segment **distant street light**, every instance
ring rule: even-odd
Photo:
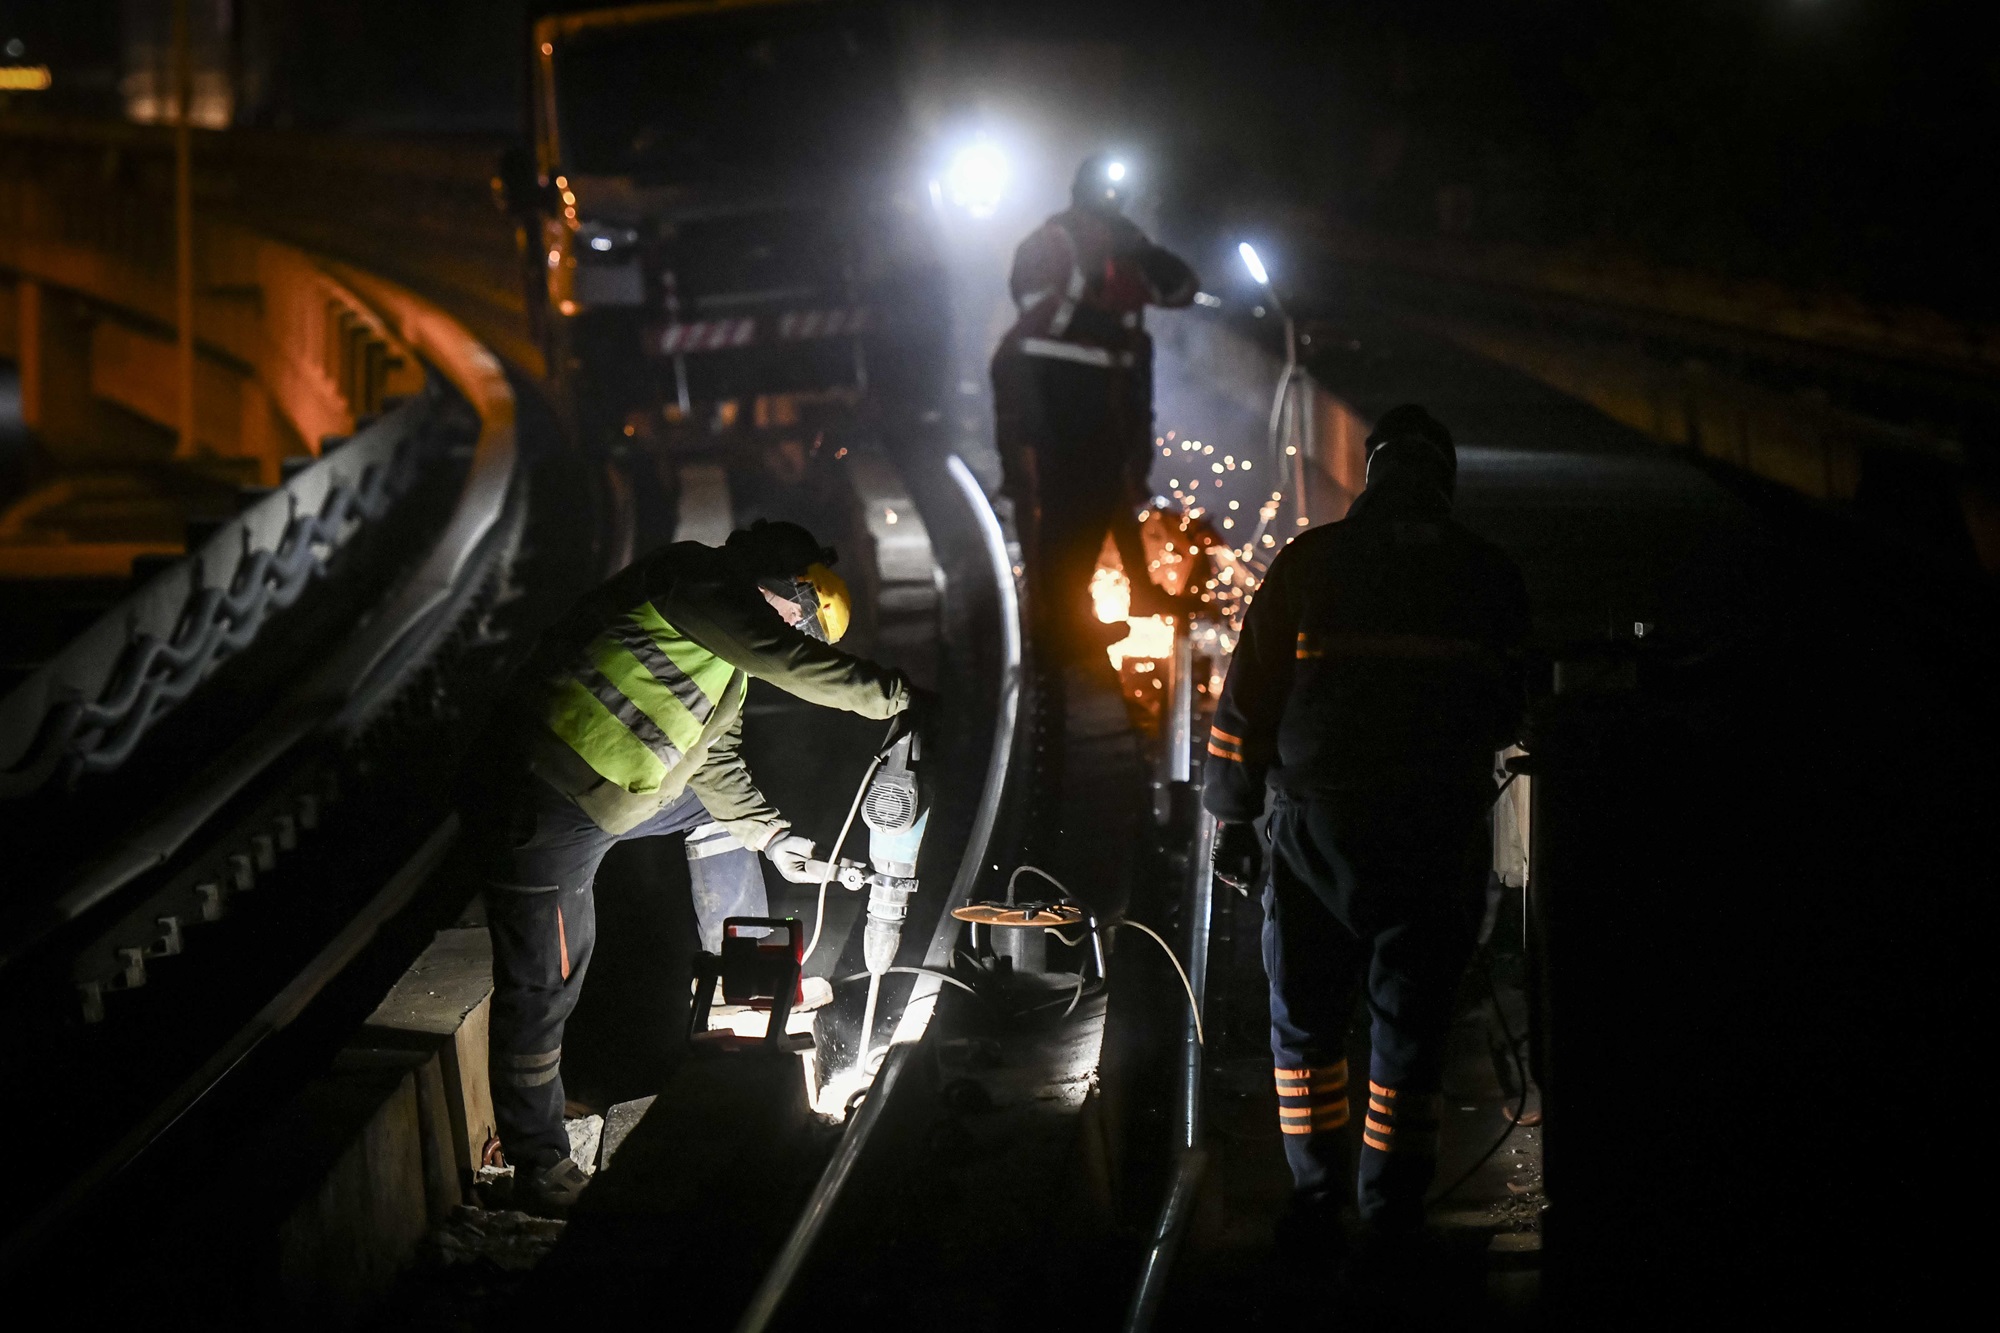
[[[1282,319],[1285,339],[1285,365],[1275,393],[1268,425],[1268,440],[1273,466],[1282,472],[1286,467],[1287,455],[1281,443],[1285,425],[1287,405],[1291,406],[1292,434],[1298,438],[1300,413],[1294,389],[1299,377],[1295,323],[1270,280],[1269,273],[1254,247],[1243,241],[1237,249],[1247,271],[1265,291],[1272,306]],[[1289,452],[1299,526],[1304,526],[1308,515],[1303,452],[1295,442]],[[1262,534],[1264,526],[1261,522],[1252,543]]]
[[[1239,243],[1239,253],[1248,271],[1255,281],[1268,289],[1270,284],[1269,275],[1254,247],[1248,242]]]

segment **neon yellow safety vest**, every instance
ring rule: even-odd
[[[649,601],[618,617],[608,630],[590,642],[582,656],[589,663],[553,684],[545,717],[551,730],[600,776],[637,796],[659,792],[672,771],[700,744],[716,711],[734,692],[738,706],[745,682],[739,670],[673,627]]]

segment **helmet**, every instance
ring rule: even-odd
[[[1078,207],[1114,212],[1121,211],[1130,196],[1131,174],[1128,164],[1116,154],[1100,152],[1087,157],[1079,167],[1072,185],[1072,203]]]
[[[1408,466],[1429,472],[1448,497],[1454,492],[1457,467],[1456,445],[1448,428],[1418,404],[1406,404],[1390,410],[1378,420],[1365,442],[1368,474],[1373,476],[1380,458],[1383,468]]]
[[[800,612],[795,628],[811,637],[827,643],[837,643],[844,635],[851,621],[851,596],[846,582],[825,563],[813,562],[798,576],[768,576],[758,581],[759,587],[774,597],[792,603]]]
[[[852,605],[848,586],[840,576],[824,564],[816,562],[808,567],[800,582],[810,588],[813,602],[806,609],[810,619],[820,628],[820,635],[826,643],[836,643],[843,637],[851,621]]]

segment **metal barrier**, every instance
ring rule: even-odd
[[[112,609],[0,701],[0,800],[19,799],[56,778],[67,781],[122,765],[155,722],[190,695],[223,660],[249,648],[271,615],[291,607],[362,527],[385,513],[410,480],[412,445],[435,406],[426,398],[410,400],[219,529],[203,545]]]
[[[146,872],[163,865],[227,804],[293,747],[325,725],[351,736],[368,722],[456,622],[471,590],[484,579],[499,542],[519,526],[500,522],[517,480],[514,396],[492,354],[440,310],[389,283],[349,271],[342,276],[364,289],[416,352],[471,405],[479,420],[478,437],[461,493],[450,518],[424,555],[382,601],[363,627],[343,640],[338,651],[278,707],[254,723],[230,748],[48,904],[13,904],[0,945],[0,967]],[[381,438],[340,449],[296,480],[314,477],[305,495],[330,496],[336,480],[358,476],[343,470],[346,456],[365,472],[371,460],[378,469],[416,418],[404,422],[393,415],[379,423]],[[76,647],[75,667],[84,681],[110,682],[124,651],[125,607],[105,617]],[[20,704],[20,719],[46,717],[58,671],[50,670]],[[170,573],[140,596],[162,589],[150,624],[156,633],[174,606],[173,593],[193,584],[173,581]],[[269,519],[289,511],[281,495],[241,517]],[[40,723],[22,721],[0,735],[23,736]],[[239,552],[252,527],[233,528]],[[270,568],[244,553],[253,568]],[[268,550],[278,551],[278,528]]]

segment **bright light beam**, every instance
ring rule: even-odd
[[[1009,166],[1004,154],[991,142],[980,140],[962,147],[952,158],[943,179],[943,192],[952,204],[979,218],[991,217],[996,211],[1010,178]]]
[[[1108,165],[1106,174],[1109,180],[1115,183],[1123,180],[1127,174],[1125,165],[1121,162],[1113,161]]]
[[[1258,254],[1249,242],[1239,243],[1239,253],[1247,270],[1257,283],[1268,287],[1270,281],[1268,273]]]

